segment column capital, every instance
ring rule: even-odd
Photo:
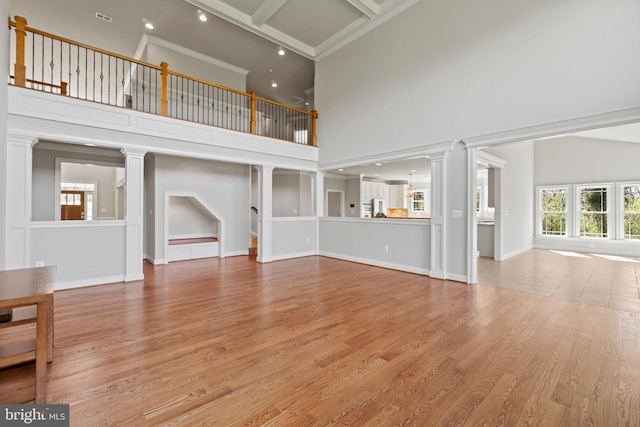
[[[33,146],[38,142],[39,142],[38,138],[31,135],[27,135],[8,132],[7,135],[7,140],[8,142]]]
[[[144,157],[144,155],[148,152],[145,150],[143,150],[136,148],[125,147],[120,150],[122,154],[126,157]]]
[[[261,173],[272,173],[275,168],[274,166],[266,165],[255,165],[256,169]]]

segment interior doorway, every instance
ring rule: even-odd
[[[326,216],[331,217],[340,217],[344,216],[343,210],[344,200],[344,191],[340,190],[327,190],[326,199]]]

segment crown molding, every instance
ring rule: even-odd
[[[462,138],[467,147],[477,147],[544,138],[552,136],[556,136],[606,127],[617,126],[640,122],[640,106],[631,108],[586,116],[537,125],[472,137]]]
[[[245,76],[249,73],[249,70],[244,69],[198,52],[185,47],[145,33],[143,33],[133,58],[140,60],[145,50],[149,44],[160,46],[207,63],[214,65]]]

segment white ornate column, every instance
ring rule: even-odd
[[[467,232],[467,284],[477,284],[477,216],[475,206],[476,206],[477,170],[477,148],[467,148],[467,203],[469,208],[466,210]]]
[[[258,174],[259,197],[258,218],[258,247],[257,262],[272,262],[272,231],[273,227],[272,220],[272,180],[274,167],[268,166],[257,166]]]
[[[4,212],[7,218],[6,235],[4,242],[5,257],[3,266],[8,269],[29,267],[30,234],[29,229],[31,218],[32,190],[32,146],[37,140],[31,136],[8,134],[7,139],[6,153],[7,159],[5,173],[3,179],[6,183],[6,198],[3,202]]]
[[[446,192],[446,152],[430,154],[431,166],[431,219],[430,276],[436,278],[445,279],[446,263],[446,200],[445,196]]]
[[[8,84],[1,84],[0,87],[0,189],[0,243],[0,269],[7,268],[6,263],[6,257],[9,252],[7,244],[7,230],[8,226],[7,213],[9,209],[8,205],[10,201],[7,192],[7,188],[9,184],[7,172],[7,142],[8,120]],[[6,29],[0,33],[0,51],[4,53],[0,55],[0,70],[9,70],[10,36],[10,32]],[[10,15],[9,0],[0,0],[0,16],[6,17]]]
[[[125,240],[126,244],[125,251],[125,282],[144,279],[143,270],[143,240],[144,208],[143,204],[144,196],[144,161],[145,151],[136,149],[125,148],[121,150],[125,157]]]
[[[314,200],[315,200],[314,207],[315,208],[314,213],[316,217],[316,254],[320,254],[320,238],[321,240],[319,218],[324,216],[324,179],[325,173],[318,171],[315,173]]]

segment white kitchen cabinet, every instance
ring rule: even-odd
[[[388,204],[389,208],[406,208],[406,202],[407,200],[405,196],[405,184],[399,184],[397,185],[388,185]]]

